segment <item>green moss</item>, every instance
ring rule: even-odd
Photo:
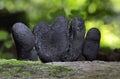
[[[0,71],[2,68],[2,66],[0,66]]]
[[[44,64],[39,61],[33,61],[35,62],[31,61],[21,61],[14,59],[9,60],[3,59],[1,59],[0,62],[1,62],[0,65],[6,65],[4,64],[15,65],[42,65]]]
[[[25,71],[20,74],[25,75],[27,76],[31,74],[29,71]]]
[[[55,66],[51,71],[50,73],[49,71],[49,76],[56,77],[60,77],[69,76],[67,75],[73,71],[74,70],[68,67],[62,66]]]
[[[17,71],[18,71],[22,68],[20,67],[13,67],[12,70]]]
[[[2,74],[7,76],[11,74],[9,73],[11,72],[5,71],[3,72],[2,73]]]
[[[7,60],[3,59],[1,60],[0,61],[0,75],[1,73],[4,74],[12,76],[10,77],[15,77],[16,75],[19,76],[27,76],[25,77],[30,76],[37,76],[35,75],[42,77],[52,77],[50,78],[57,77],[62,77],[68,75],[70,75],[73,70],[74,69],[72,69],[68,67],[62,66],[58,66],[47,64],[42,63],[39,61],[21,61],[13,59],[11,60]]]

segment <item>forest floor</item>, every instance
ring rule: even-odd
[[[34,62],[30,61],[23,61],[13,60],[15,59],[9,60],[1,59],[0,62],[0,79],[120,79],[120,62],[112,62],[96,61],[91,61],[93,62],[88,61],[84,61],[70,62],[53,62],[44,64],[39,61]]]

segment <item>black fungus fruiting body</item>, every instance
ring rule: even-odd
[[[22,60],[37,60],[37,53],[34,46],[35,45],[34,40],[35,42],[34,36],[30,30],[25,24],[21,23],[15,23],[12,28],[12,32],[16,47],[17,51],[17,59]]]

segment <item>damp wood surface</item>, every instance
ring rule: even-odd
[[[120,62],[113,62],[97,61],[91,61],[93,62],[87,61],[83,61],[67,62],[52,62],[44,64],[39,61],[19,61],[14,59],[10,60],[1,59],[0,62],[0,79],[119,79],[120,77]]]

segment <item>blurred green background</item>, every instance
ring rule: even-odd
[[[16,22],[22,22],[29,26],[31,30],[32,30],[37,23],[41,21],[45,21],[49,24],[51,24],[56,17],[59,16],[66,16],[69,20],[74,17],[84,18],[86,27],[87,30],[93,27],[94,27],[98,28],[101,32],[101,45],[100,43],[101,48],[105,48],[104,47],[112,49],[119,48],[120,48],[120,7],[120,0],[0,0],[0,58],[9,58],[16,57],[12,54],[15,54],[15,47],[13,39],[12,40],[11,29],[12,25]]]

